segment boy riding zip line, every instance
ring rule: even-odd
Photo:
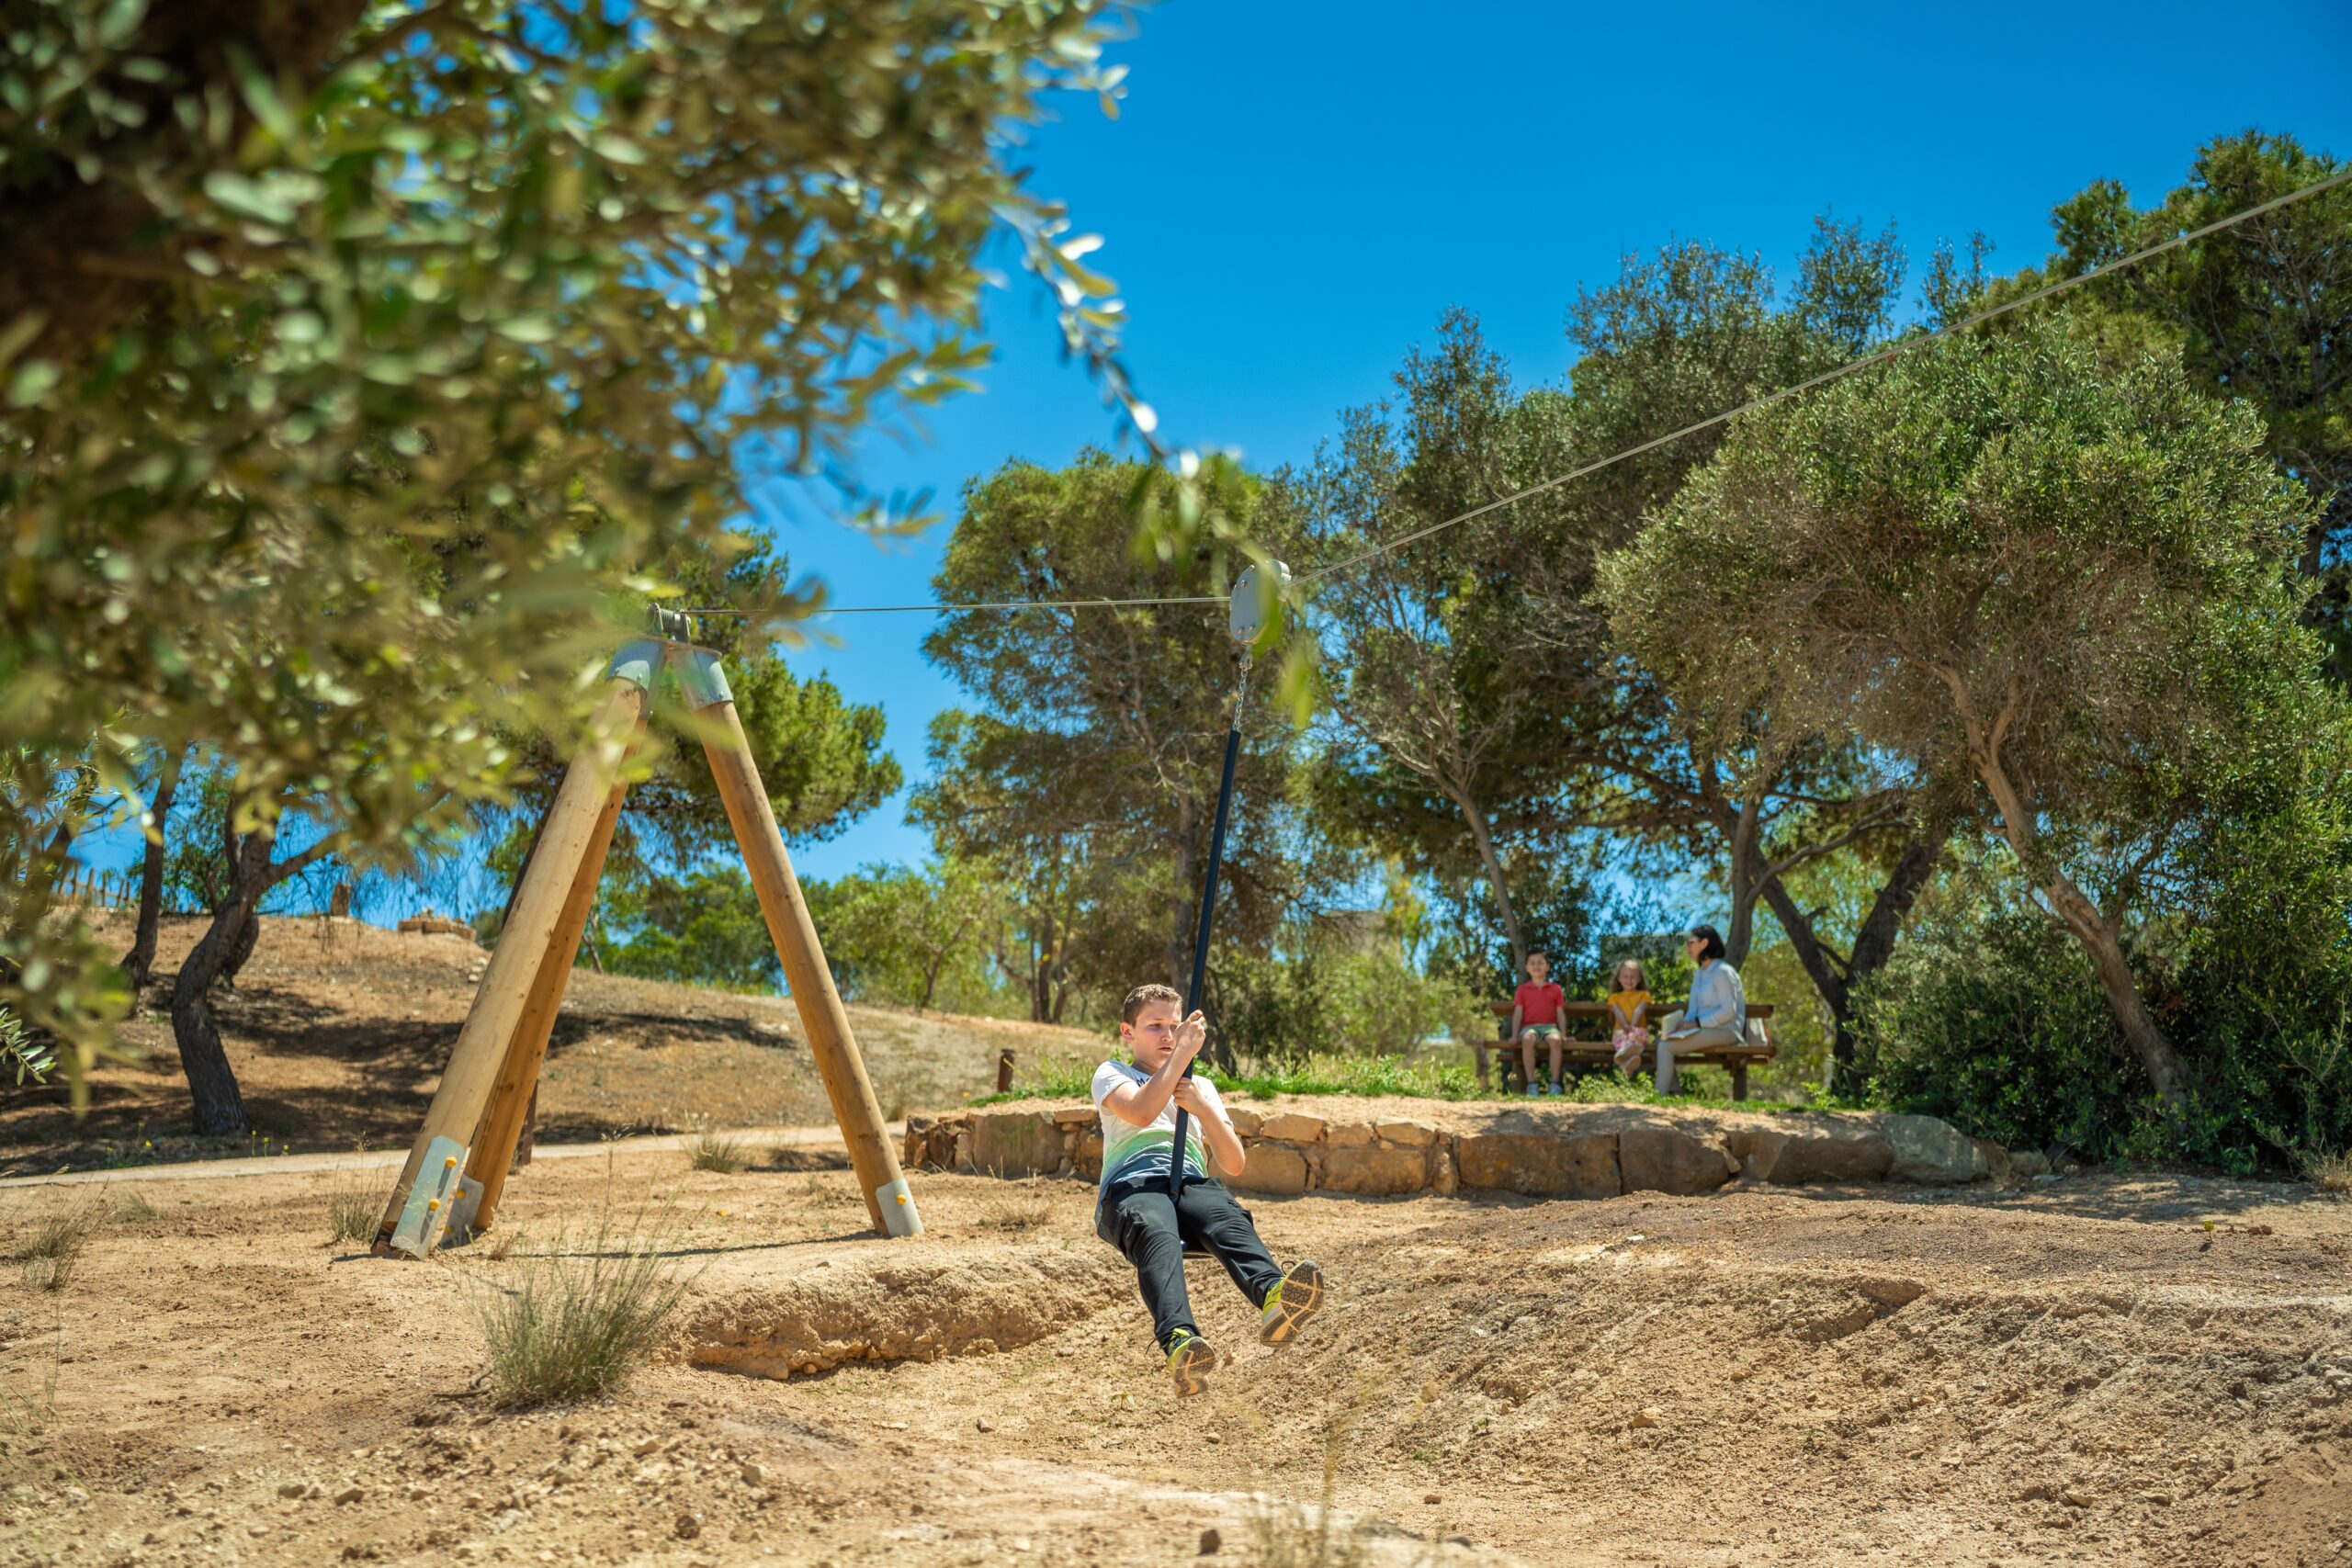
[[[1100,1114],[1103,1156],[1097,1218],[1097,1233],[1137,1268],[1140,1290],[1179,1396],[1199,1393],[1217,1359],[1193,1320],[1183,1271],[1184,1247],[1193,1244],[1216,1257],[1246,1297],[1261,1310],[1261,1340],[1272,1347],[1285,1344],[1320,1304],[1324,1281],[1311,1260],[1281,1269],[1259,1238],[1249,1213],[1204,1168],[1203,1139],[1221,1171],[1238,1174],[1246,1155],[1214,1085],[1185,1072],[1205,1040],[1205,1021],[1199,1011],[1180,1020],[1181,998],[1167,985],[1145,985],[1130,992],[1124,1004],[1120,1033],[1135,1061],[1103,1061],[1092,1078],[1092,1097]],[[1169,1177],[1177,1107],[1190,1114],[1180,1200],[1170,1201]]]

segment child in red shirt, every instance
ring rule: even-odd
[[[1548,954],[1536,949],[1526,959],[1527,982],[1515,988],[1511,1032],[1521,1048],[1526,1093],[1531,1096],[1545,1093],[1555,1095],[1562,1093],[1562,1008],[1565,998],[1563,987],[1548,981]],[[1540,1039],[1549,1043],[1549,1086],[1540,1086],[1535,1072],[1535,1046]]]

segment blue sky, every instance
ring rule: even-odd
[[[2308,146],[2352,157],[2352,8],[2338,4],[1980,7],[1966,13],[1867,6],[1460,5],[1169,0],[1113,56],[1131,68],[1119,118],[1066,96],[1023,153],[1038,189],[1066,201],[1131,308],[1128,362],[1174,443],[1238,449],[1258,467],[1307,459],[1343,408],[1381,398],[1400,358],[1453,303],[1476,310],[1523,383],[1557,380],[1567,367],[1563,313],[1578,288],[1613,277],[1621,254],[1685,236],[1756,251],[1786,278],[1818,212],[1898,228],[1917,279],[1936,240],[1984,231],[2004,271],[2044,256],[2050,207],[2101,175],[2120,179],[2143,204],[2179,183],[2201,141],[2249,127],[2296,134]],[[1112,436],[1113,423],[1082,372],[1059,364],[1052,314],[1040,288],[1017,273],[989,304],[999,356],[983,391],[933,414],[925,437],[869,442],[862,478],[878,490],[932,488],[949,519],[963,482],[1014,457],[1056,465]],[[855,616],[831,623],[842,645],[794,653],[797,670],[827,672],[853,699],[884,705],[895,754],[920,780],[926,723],[960,694],[921,657],[924,616]],[[775,530],[797,569],[822,575],[843,604],[924,601],[946,531],[882,547],[797,505],[804,519]],[[832,841],[795,851],[804,874],[830,877],[866,862],[920,859],[928,842],[905,822],[903,794]]]

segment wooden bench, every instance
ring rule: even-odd
[[[1706,1064],[1724,1066],[1730,1075],[1733,1100],[1743,1100],[1747,1097],[1748,1066],[1773,1060],[1778,1053],[1767,1027],[1774,1010],[1770,1004],[1749,1003],[1747,1008],[1749,1040],[1736,1044],[1675,1051],[1678,1067]],[[1614,1065],[1610,1039],[1605,1001],[1568,1000],[1562,1005],[1562,1071],[1606,1070]],[[1473,1043],[1478,1083],[1489,1083],[1488,1051],[1499,1055],[1504,1088],[1510,1089],[1514,1072],[1523,1079],[1518,1047],[1510,1031],[1514,1003],[1502,1001],[1488,1004],[1498,1020],[1498,1039],[1493,1045]],[[1681,1007],[1679,999],[1651,1003],[1649,1030],[1655,1042],[1660,1022]],[[1645,1050],[1641,1063],[1655,1072],[1655,1048]],[[1548,1061],[1548,1043],[1536,1046],[1539,1066]]]

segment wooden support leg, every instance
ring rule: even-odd
[[[687,698],[709,728],[705,745],[711,769],[784,969],[790,990],[876,1227],[889,1236],[921,1234],[921,1223],[806,903],[736,711],[714,656],[691,653],[680,672]]]
[[[1736,1101],[1744,1101],[1747,1097],[1748,1085],[1747,1081],[1748,1065],[1745,1059],[1736,1058],[1728,1064],[1732,1089],[1731,1098]]]
[[[548,952],[602,811],[609,797],[628,739],[639,720],[651,665],[625,666],[619,661],[591,733],[592,739],[567,773],[543,827],[541,844],[519,887],[513,913],[492,956],[480,988],[379,1224],[373,1249],[380,1256],[392,1252],[391,1240],[430,1148],[436,1139],[455,1140],[471,1135],[481,1121],[544,954]]]
[[[538,967],[506,1054],[492,1097],[471,1143],[464,1175],[480,1184],[480,1195],[469,1223],[474,1232],[489,1229],[534,1098],[548,1042],[590,914],[625,795],[625,786],[615,787],[597,818],[553,936]]]

